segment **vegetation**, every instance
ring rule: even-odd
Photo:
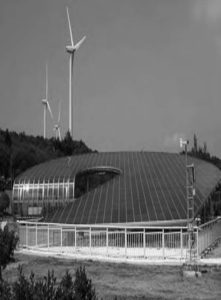
[[[18,241],[18,238],[14,231],[9,231],[8,226],[5,226],[3,230],[0,228],[0,272],[0,281],[2,281],[2,270],[5,269],[9,262],[10,262],[13,260],[14,252],[15,249]]]
[[[25,277],[21,266],[18,267],[18,278],[14,283],[10,284],[2,278],[2,271],[10,262],[14,260],[14,251],[18,242],[18,238],[14,231],[9,231],[7,226],[5,226],[3,231],[0,227],[0,299],[3,300],[64,300],[96,300],[97,298],[95,290],[90,279],[88,279],[85,268],[81,266],[76,270],[74,282],[68,270],[67,270],[58,286],[56,283],[56,278],[53,271],[48,271],[47,276],[39,279],[35,279],[35,275],[32,271],[29,278]]]
[[[13,182],[14,178],[22,172],[31,167],[42,162],[59,157],[91,152],[93,151],[86,146],[83,141],[74,141],[68,131],[63,140],[61,141],[55,138],[45,139],[41,136],[36,137],[27,135],[24,132],[20,133],[5,131],[0,129],[0,191],[11,187]]]
[[[6,210],[9,206],[10,204],[10,199],[8,195],[4,192],[0,191],[0,216],[5,212],[5,208]]]
[[[210,154],[208,150],[207,143],[205,142],[203,142],[203,146],[199,145],[197,136],[198,135],[194,134],[193,139],[193,145],[189,152],[188,150],[188,155],[204,160],[209,162],[213,164],[219,168],[220,170],[221,168],[221,159],[217,157]],[[184,154],[184,152],[181,153]]]
[[[18,277],[17,281],[10,285],[7,281],[2,281],[0,284],[0,298],[3,300],[45,300],[96,300],[97,298],[95,289],[92,284],[91,280],[87,278],[87,275],[84,267],[81,267],[76,270],[74,282],[68,270],[67,270],[60,283],[57,285],[55,276],[53,271],[48,271],[47,275],[42,278],[38,279],[35,278],[35,275],[32,271],[29,278],[25,277],[23,270],[21,266],[18,267]]]

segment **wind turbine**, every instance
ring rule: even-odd
[[[46,137],[46,123],[47,119],[46,118],[47,114],[47,110],[48,110],[50,114],[52,119],[53,119],[53,115],[51,110],[50,105],[48,101],[48,66],[46,63],[46,95],[45,99],[42,99],[42,103],[44,108],[44,130],[43,135],[45,139]]]
[[[66,46],[66,51],[70,54],[69,61],[69,130],[71,137],[73,134],[73,128],[72,109],[72,81],[73,71],[74,55],[76,50],[78,50],[81,45],[84,41],[86,37],[85,35],[78,43],[74,44],[71,26],[69,14],[68,7],[66,7],[67,13],[68,22],[70,35],[71,43],[71,45]]]
[[[61,100],[59,103],[58,119],[57,123],[54,125],[55,136],[57,140],[58,139],[58,137],[61,142],[61,137],[60,126],[61,128],[60,124],[61,108]]]

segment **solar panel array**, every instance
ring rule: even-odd
[[[185,158],[183,155],[168,153],[146,152],[114,152],[110,153],[98,153],[86,154],[58,159],[39,165],[28,170],[18,177],[16,181],[18,182],[25,179],[30,180],[52,179],[61,177],[70,178],[74,178],[76,174],[88,168],[103,166],[107,166],[120,169],[121,173],[109,181],[84,195],[62,208],[57,209],[53,216],[52,216],[45,221],[50,222],[54,222],[74,224],[122,223],[139,222],[177,221],[186,219]],[[197,212],[221,179],[221,173],[218,168],[207,162],[194,158],[188,157],[188,164],[194,163],[196,172],[196,185],[195,212]]]

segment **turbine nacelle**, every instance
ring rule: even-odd
[[[45,104],[43,105],[48,106],[48,104],[47,99],[42,99],[42,104]]]
[[[56,124],[54,126],[54,130],[58,130],[60,127],[60,125]]]
[[[67,52],[72,54],[73,53],[80,48],[81,44],[83,43],[86,38],[86,36],[84,36],[79,42],[74,45],[74,43],[70,45],[68,45],[66,46],[66,50]]]
[[[181,137],[179,141],[180,143],[180,147],[181,149],[184,145],[186,148],[189,143],[189,141],[187,140],[183,140]]]
[[[66,47],[66,51],[71,54],[74,53],[76,49],[74,49],[76,48],[70,45],[69,45],[67,46]]]

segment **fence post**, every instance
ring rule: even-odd
[[[197,226],[196,237],[196,244],[197,250],[196,254],[197,256],[197,260],[199,257],[199,236],[198,238],[199,231]]]
[[[36,222],[36,248],[38,244],[38,238],[37,233],[38,227]]]
[[[181,254],[181,259],[183,259],[183,231],[181,227],[180,232],[180,240]]]
[[[108,237],[109,239],[108,234],[108,226],[106,229],[106,242],[107,254],[108,257],[108,250],[109,242]]]
[[[145,228],[143,228],[143,242],[144,254],[144,258],[146,258],[146,241]]]
[[[76,252],[77,242],[77,230],[75,225],[75,250]]]
[[[62,241],[63,237],[62,232],[62,225],[61,228],[61,248],[62,248]],[[62,249],[61,249],[61,250],[62,250]]]
[[[125,256],[127,259],[127,228],[125,228]]]
[[[50,238],[49,225],[48,223],[48,249],[49,251],[49,246]]]
[[[91,250],[91,226],[89,229],[89,243],[90,251],[90,255],[92,255]]]
[[[165,259],[165,240],[164,229],[162,229],[162,243],[163,255],[163,259]]]
[[[27,222],[25,225],[26,231],[25,236],[26,234],[26,247],[28,247],[28,233]]]

